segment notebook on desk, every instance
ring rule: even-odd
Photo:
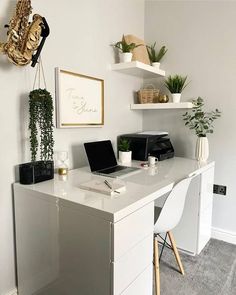
[[[111,186],[110,188],[106,185],[104,180],[99,178],[100,179],[94,179],[84,183],[83,183],[78,186],[82,189],[96,192],[107,195],[112,196],[116,195],[117,196],[122,193],[125,192],[126,188],[125,184],[123,183],[117,183],[117,180],[110,180],[109,183]]]
[[[96,174],[108,176],[113,177],[121,177],[127,174],[134,173],[134,172],[138,172],[141,170],[138,168],[130,167],[118,165],[117,162],[112,145],[110,140],[104,140],[106,141],[101,141],[86,143],[84,145],[91,171],[92,172]]]

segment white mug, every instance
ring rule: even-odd
[[[153,156],[149,156],[148,159],[148,163],[149,167],[151,167],[155,166],[156,162],[157,160],[158,162],[158,158],[157,158]]]

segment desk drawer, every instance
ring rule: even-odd
[[[125,290],[120,294],[122,295],[152,295],[153,293],[152,286],[153,288],[153,267],[151,264],[144,272],[140,274],[134,282]]]
[[[113,294],[116,295],[120,294],[124,290],[152,263],[153,255],[153,235],[146,238],[124,255],[116,262],[113,262],[113,290],[114,290]]]
[[[112,261],[116,261],[123,255],[127,252],[146,237],[153,233],[154,223],[154,204],[153,202],[136,211],[113,225],[113,246]]]

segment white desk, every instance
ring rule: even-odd
[[[126,186],[126,193],[112,197],[79,189],[78,185],[95,177],[84,169],[78,169],[71,171],[67,182],[59,181],[57,175],[54,180],[27,186],[18,184],[14,185],[16,225],[17,261],[18,272],[19,295],[29,295],[33,294],[42,295],[116,295],[121,294],[128,295],[139,294],[152,295],[153,224],[154,201],[171,190],[175,182],[189,175],[196,175],[196,180],[186,203],[188,213],[193,212],[183,217],[181,227],[176,228],[175,235],[180,248],[193,254],[199,253],[210,237],[212,201],[212,190],[214,170],[214,163],[200,164],[194,160],[179,158],[174,158],[158,163],[158,174],[152,175],[148,169],[125,178]],[[191,232],[190,241],[185,235]],[[195,206],[190,206],[193,201]]]

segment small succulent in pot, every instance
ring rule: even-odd
[[[120,138],[119,141],[118,146],[118,150],[124,152],[129,152],[130,150],[130,141],[124,138]]]
[[[155,43],[149,46],[147,46],[146,45],[149,57],[149,58],[152,64],[152,66],[158,67],[160,66],[160,62],[161,60],[164,56],[168,50],[166,47],[167,46],[162,46],[159,51],[156,51],[155,47],[156,45],[156,41]]]
[[[124,138],[120,138],[119,141],[118,145],[119,155],[119,159],[122,164],[124,164],[131,163],[132,155],[132,151],[130,151],[130,141]]]
[[[131,43],[127,43],[125,39],[125,38],[124,34],[121,41],[119,41],[113,45],[116,48],[120,51],[120,62],[130,62],[132,59],[132,51],[136,48],[140,46],[142,46],[142,44]]]
[[[167,89],[171,92],[174,104],[180,102],[181,94],[182,92],[190,82],[186,83],[187,79],[187,76],[184,76],[178,75],[177,74],[173,76],[169,76],[165,81],[165,85]]]

